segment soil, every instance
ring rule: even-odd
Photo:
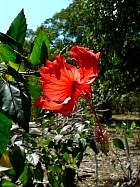
[[[102,153],[98,154],[95,158],[95,155],[92,150],[88,148],[78,171],[78,186],[81,187],[123,187],[127,186],[134,187],[140,187],[140,134],[140,130],[139,128],[134,130],[134,137],[128,139],[129,155],[127,154],[126,147],[124,151],[120,149],[113,146],[112,142],[111,144],[112,140],[110,140],[110,147],[108,155],[106,155]],[[111,134],[114,139],[115,135],[118,139],[118,133],[110,131],[110,136]],[[125,143],[123,135],[123,133],[120,133],[120,139]],[[129,162],[129,158],[130,156],[130,160]],[[94,161],[97,160],[97,162]]]

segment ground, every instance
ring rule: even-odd
[[[113,140],[110,140],[110,150],[107,156],[102,153],[101,153],[95,158],[95,155],[91,149],[87,149],[86,153],[88,154],[86,155],[85,155],[78,171],[79,185],[81,187],[112,187],[116,187],[131,186],[140,187],[140,181],[139,177],[140,167],[140,140],[139,138],[140,130],[139,128],[135,130],[134,131],[134,136],[133,138],[129,138],[128,141],[130,152],[130,164],[132,165],[129,165],[127,151],[125,150],[120,150],[119,148],[115,148],[111,142]],[[96,168],[95,159],[97,159],[98,161],[98,179],[96,179]],[[131,178],[132,179],[127,181],[130,169],[132,169]],[[120,134],[120,138],[124,141],[122,135],[123,134]],[[113,132],[113,139],[116,133]]]

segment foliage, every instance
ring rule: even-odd
[[[1,118],[0,116],[1,121],[0,128],[1,139],[0,150],[2,166],[7,167],[1,170],[6,172],[7,176],[11,177],[12,181],[16,181],[22,172],[24,168],[24,159],[21,155],[21,151],[19,147],[15,145],[11,145],[9,151],[8,156],[5,151],[11,143],[10,142],[11,129],[13,124],[16,123],[21,127],[27,132],[29,131],[29,127],[31,104],[30,94],[27,88],[25,78],[18,72],[25,68],[26,68],[27,60],[24,56],[24,51],[22,47],[24,43],[27,28],[26,21],[23,10],[22,10],[15,19],[12,23],[9,29],[6,34],[0,33],[0,39],[1,43],[0,44],[1,48],[0,59],[1,62],[0,67],[0,112]],[[16,186],[12,182],[5,180],[1,180],[1,186]],[[25,63],[23,64],[23,58]]]
[[[1,83],[0,88],[0,96],[1,100],[0,101],[1,105],[0,106],[0,110],[13,120],[13,121],[18,123],[18,125],[24,128],[27,132],[29,127],[30,113],[30,98],[28,92],[24,89],[26,89],[24,85],[20,82],[16,83],[6,82],[8,83]]]
[[[8,143],[9,143],[10,134],[10,130],[12,123],[11,125],[11,120],[6,117],[8,116],[6,116],[2,113],[0,111],[0,143],[1,141],[0,148],[0,155],[2,155],[6,149]]]
[[[96,95],[98,103],[102,102],[102,107],[106,105],[106,101],[112,103],[114,109],[116,110],[116,104],[120,98],[122,94],[126,94],[130,91],[137,92],[139,95],[139,73],[140,69],[139,63],[140,59],[138,54],[140,49],[140,32],[139,21],[140,3],[138,0],[134,1],[128,0],[121,1],[111,0],[103,1],[105,0],[74,0],[69,6],[69,7],[56,14],[51,18],[46,20],[42,26],[46,31],[50,30],[52,31],[51,40],[53,37],[53,46],[56,46],[61,49],[63,45],[67,46],[67,44],[76,43],[93,49],[94,50],[101,51],[102,56],[100,77],[98,80],[97,89]],[[103,95],[102,101],[100,98],[101,94],[98,95],[99,91],[101,91]],[[54,40],[54,34],[52,33],[57,33]]]
[[[45,59],[48,59],[49,51],[48,52],[49,48],[49,43],[46,33],[42,31],[40,31],[35,40],[33,50],[32,48],[32,52],[30,57],[33,64],[42,64],[40,63],[44,62]]]
[[[27,27],[26,20],[23,9],[21,11],[14,20],[11,24],[6,34],[12,38],[17,42],[22,45],[24,44],[24,42],[26,34]]]

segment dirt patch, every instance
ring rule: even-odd
[[[135,186],[140,187],[140,184],[138,180],[139,179],[138,175],[140,167],[140,144],[139,135],[140,129],[136,129],[138,130],[135,130],[135,134],[134,138],[129,139],[128,144],[129,142],[130,156],[130,163],[128,160],[128,156],[126,150],[120,150],[119,148],[115,148],[110,141],[110,150],[107,156],[102,153],[98,154],[95,158],[95,155],[92,150],[88,148],[86,151],[85,155],[78,171],[79,186],[82,187],[112,187]],[[129,172],[131,168],[131,180],[129,180]],[[97,172],[96,170],[98,166],[98,179],[96,178],[97,176]],[[121,138],[123,141],[122,137]]]

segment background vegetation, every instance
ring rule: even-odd
[[[139,21],[140,7],[140,2],[137,0],[121,0],[123,1],[109,0],[106,1],[102,0],[74,0],[69,7],[56,14],[51,18],[46,20],[37,30],[36,33],[40,30],[45,30],[48,35],[51,42],[52,50],[56,53],[60,52],[64,47],[67,47],[75,43],[88,47],[96,51],[100,51],[102,55],[102,59],[100,65],[101,70],[96,89],[95,90],[95,96],[97,100],[97,103],[101,103],[104,105],[113,105],[113,109],[115,112],[134,111],[138,111],[139,106],[138,101],[140,89],[139,84],[140,58],[139,54],[140,46],[140,25]],[[128,101],[126,105],[126,99]]]

